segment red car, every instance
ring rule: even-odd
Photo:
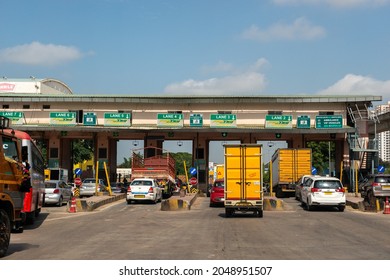
[[[214,181],[214,182],[210,192],[210,207],[217,206],[223,206],[224,204],[224,179],[218,179]]]

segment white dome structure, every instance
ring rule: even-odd
[[[42,79],[38,79],[32,76],[28,79],[10,79],[5,77],[0,78],[0,93],[5,93],[28,94],[36,94],[41,95],[45,94],[56,95],[72,95],[73,93],[69,86],[62,82],[58,80],[49,78]]]

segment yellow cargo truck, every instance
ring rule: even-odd
[[[279,197],[290,196],[295,195],[295,186],[297,181],[304,175],[311,175],[312,163],[312,152],[310,148],[279,148],[274,153],[271,160],[272,164],[271,174],[272,182],[272,192],[274,192],[279,199]]]
[[[262,146],[258,144],[226,144],[224,147],[224,159],[225,173],[224,177],[225,183],[224,201],[225,209],[225,216],[228,217],[232,216],[236,212],[252,212],[259,217],[263,217],[263,187],[262,164]]]

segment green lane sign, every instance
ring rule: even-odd
[[[298,116],[297,119],[297,128],[310,129],[311,125],[310,124],[310,117],[308,116]]]
[[[85,114],[84,112],[83,119],[83,124],[86,126],[93,126],[97,125],[97,118],[96,113],[90,112],[86,112]]]
[[[70,126],[75,125],[76,125],[76,112],[50,112],[50,125]]]
[[[3,116],[11,120],[11,125],[14,124],[24,124],[24,113],[22,112],[16,112],[2,111],[1,113],[0,111],[0,116]]]
[[[173,113],[161,113],[157,114],[157,126],[160,127],[183,127],[184,121],[183,114]]]
[[[221,128],[219,127],[229,128],[229,127],[233,128],[237,127],[237,126],[236,122],[237,118],[235,114],[211,114],[210,117],[210,127],[213,128]]]
[[[266,115],[265,122],[265,128],[269,128],[286,129],[291,129],[292,127],[292,116],[290,115]]]
[[[122,126],[127,127],[131,126],[131,113],[111,113],[108,112],[104,113],[104,126]]]
[[[342,128],[343,126],[343,120],[341,115],[319,115],[321,116],[316,116],[316,121],[315,125],[316,129],[327,129]]]
[[[190,127],[202,127],[203,125],[203,115],[201,114],[190,114]]]

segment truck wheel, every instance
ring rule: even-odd
[[[257,217],[262,218],[263,218],[263,210],[257,210]]]
[[[276,191],[276,197],[279,198],[283,198],[283,193],[281,189],[282,188],[278,188]]]
[[[228,218],[232,216],[233,212],[233,210],[228,208],[225,208],[225,217]]]
[[[4,257],[5,256],[9,246],[11,229],[10,222],[9,218],[6,212],[2,209],[0,209],[0,257]]]

